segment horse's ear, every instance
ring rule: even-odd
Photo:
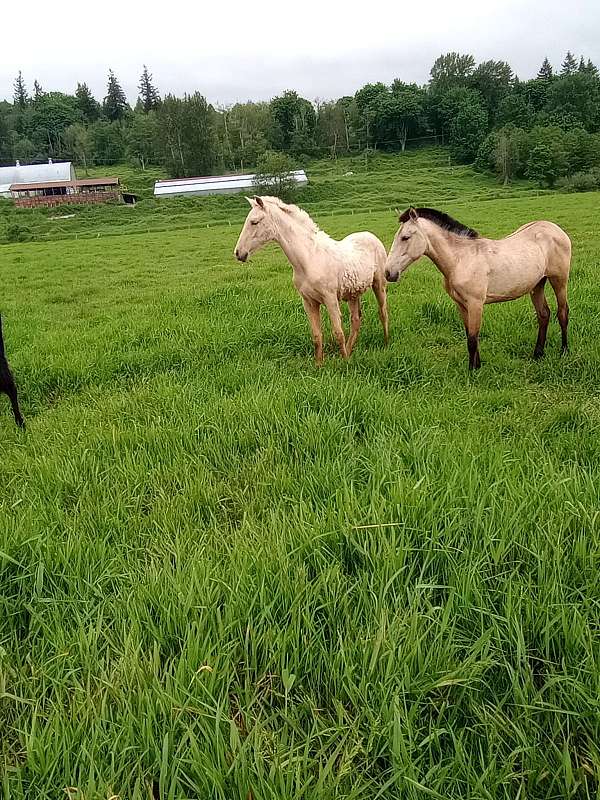
[[[264,203],[262,197],[258,196],[256,196],[255,195],[254,200],[264,211]]]
[[[418,216],[416,210],[411,206],[409,210],[409,214],[410,218],[414,223],[418,220]]]
[[[254,199],[247,196],[245,196],[245,198],[250,205],[250,206],[254,207],[255,203],[255,201]]]

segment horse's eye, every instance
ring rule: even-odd
[[[252,220],[251,223],[253,225],[257,225],[259,221],[257,220]]]
[[[403,235],[402,237],[401,235],[401,240],[404,241],[408,241],[410,237],[409,235]]]

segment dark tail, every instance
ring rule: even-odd
[[[5,353],[3,337],[2,328],[2,318],[0,313],[0,358],[5,358]]]

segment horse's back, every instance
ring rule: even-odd
[[[541,220],[528,223],[519,228],[507,238],[520,237],[529,238],[537,244],[545,255],[549,277],[554,270],[563,273],[569,271],[571,258],[571,240],[564,230],[556,223],[546,220]]]
[[[375,252],[378,259],[382,258],[384,263],[387,257],[387,253],[385,247],[379,238],[369,231],[363,231],[350,234],[340,241],[341,243],[353,249],[367,253]]]

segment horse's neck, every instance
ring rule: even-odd
[[[305,229],[298,221],[288,218],[285,212],[278,211],[276,220],[277,232],[277,241],[281,247],[296,272],[305,272],[314,258],[315,242],[315,234]]]
[[[428,246],[425,255],[430,258],[447,280],[451,280],[455,270],[456,264],[456,251],[452,241],[453,235],[441,229],[433,223],[429,223],[427,226]]]

